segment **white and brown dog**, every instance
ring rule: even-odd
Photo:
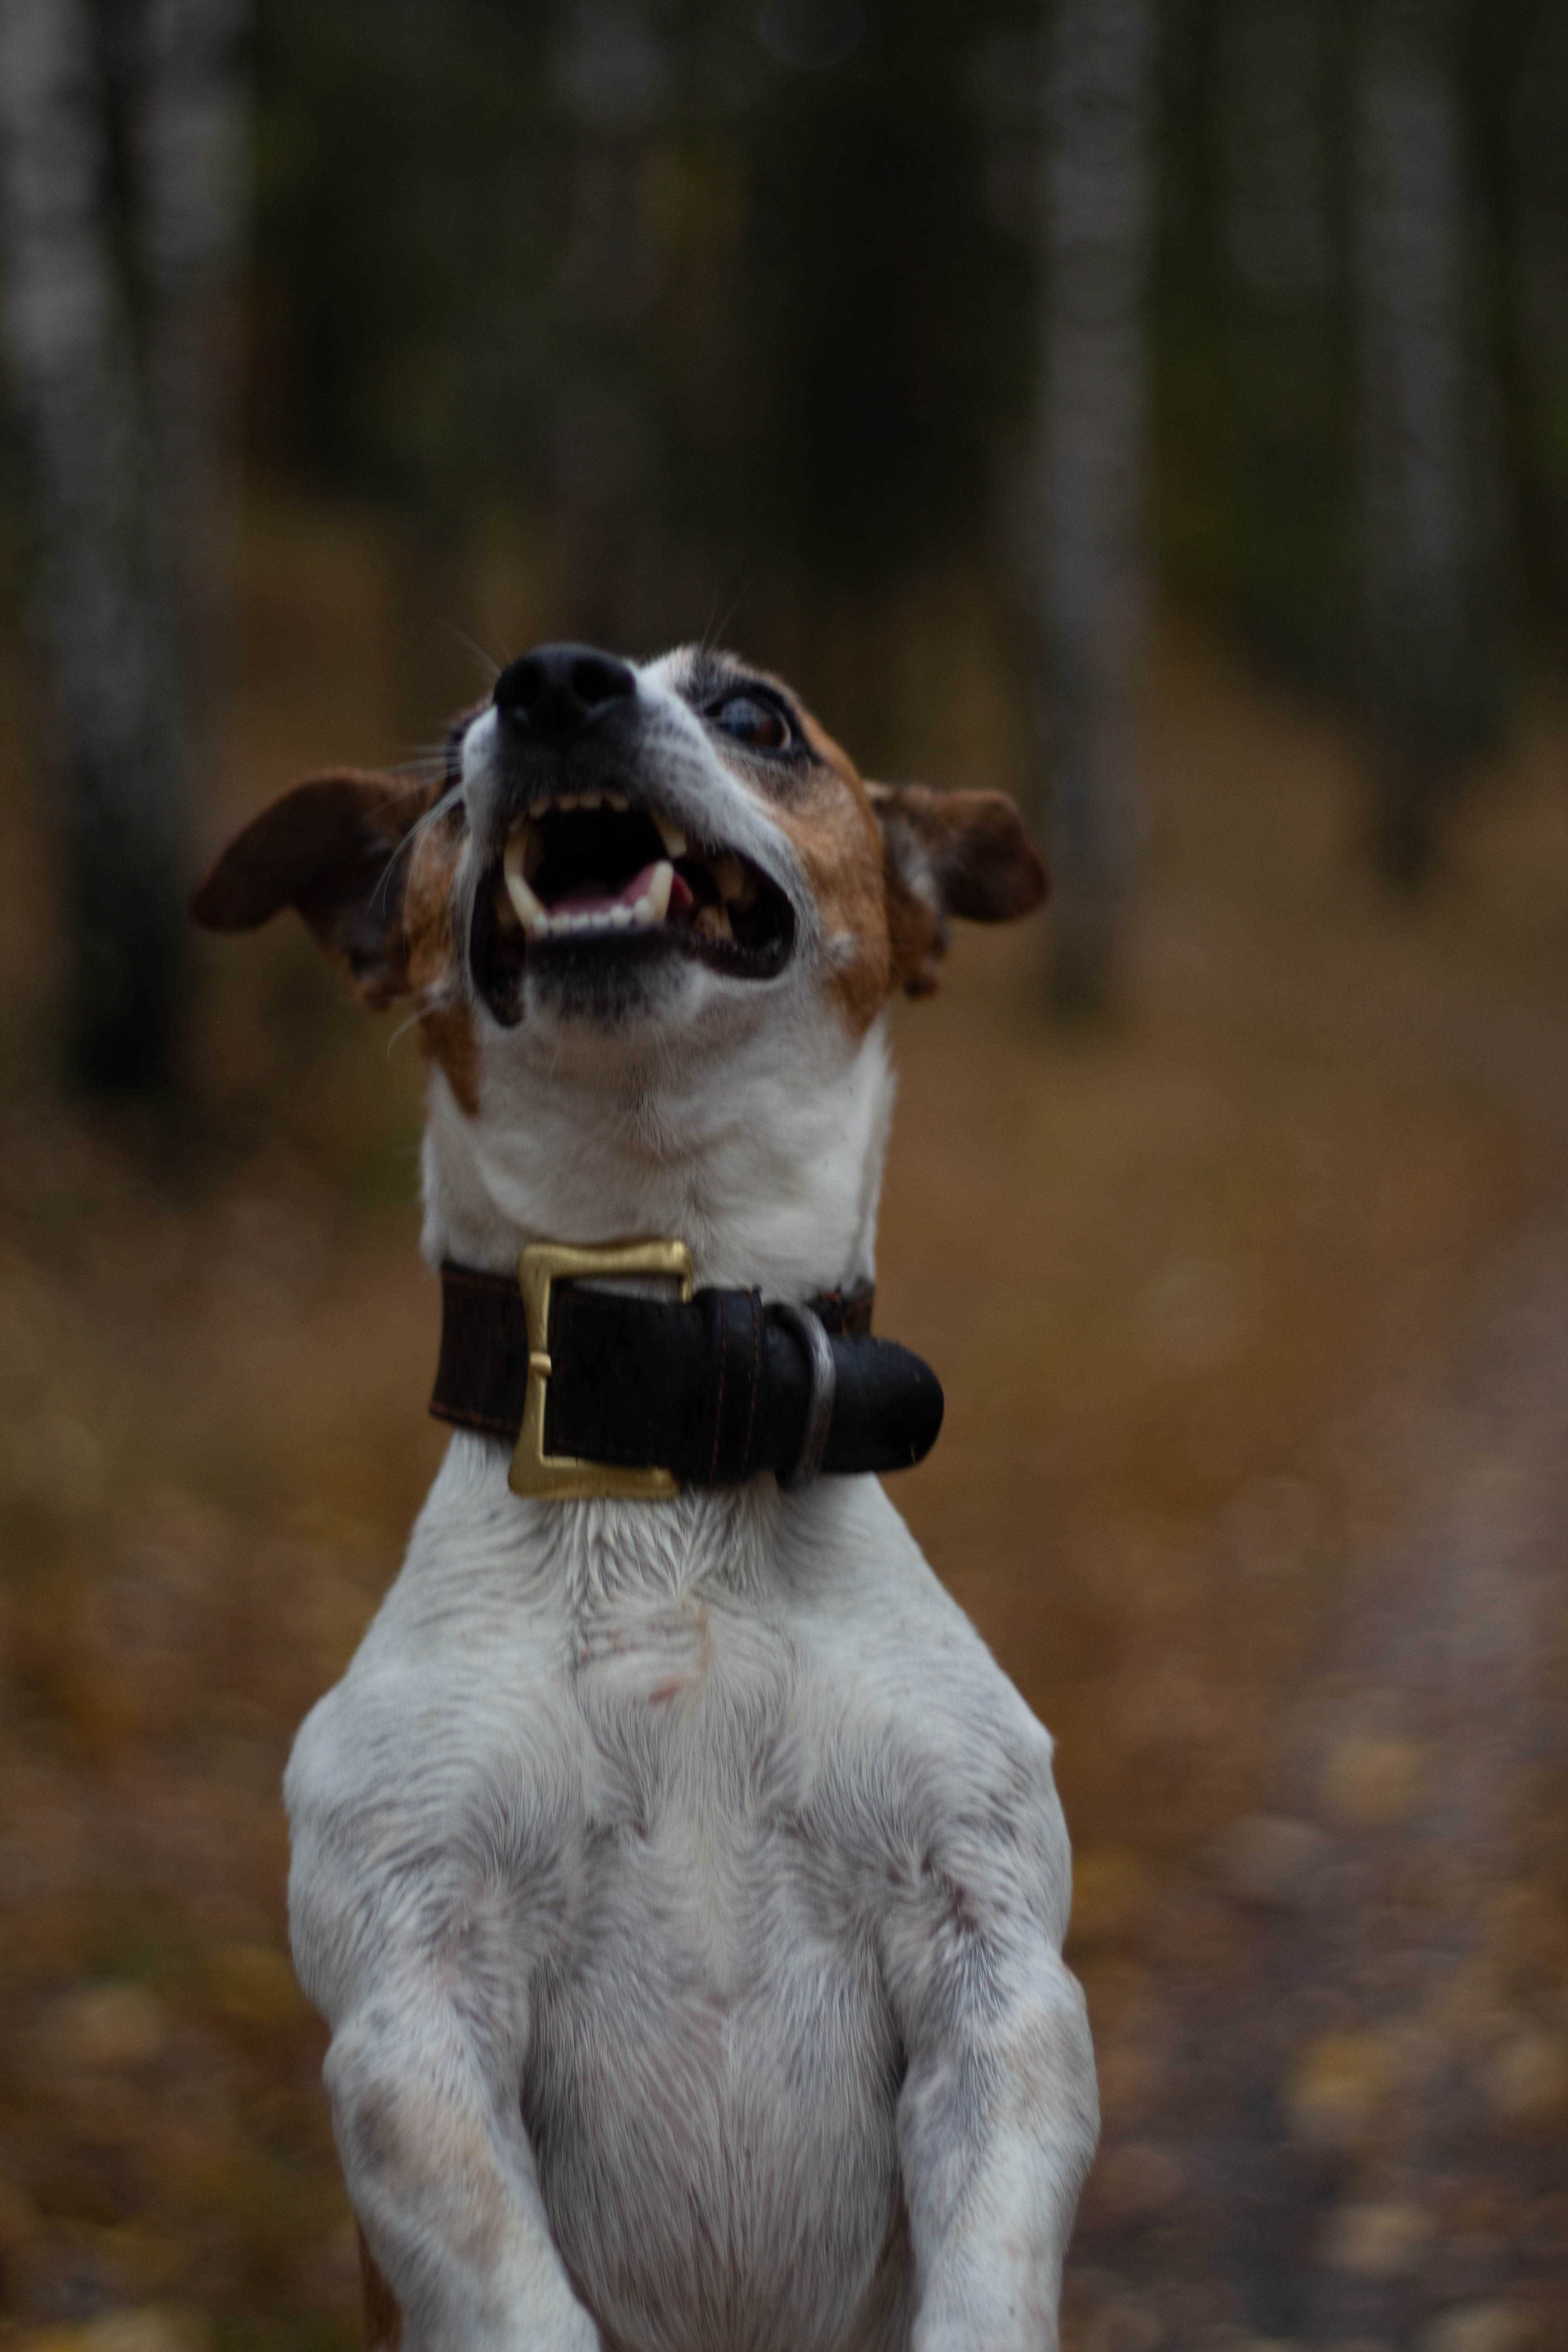
[[[488,705],[454,730],[445,789],[346,772],[300,785],[230,845],[195,896],[201,921],[237,930],[294,905],[374,1005],[409,995],[430,1052],[423,1248],[449,1283],[443,1364],[455,1433],[401,1570],[343,1680],[307,1718],[289,1763],[292,1943],[301,1982],[332,2028],[327,2075],[349,2192],[373,2257],[372,2330],[432,2352],[1005,2352],[1054,2346],[1062,2260],[1097,2122],[1083,1999],[1061,1959],[1070,1867],[1047,1735],[934,1579],[875,1475],[934,1435],[929,1374],[826,1309],[868,1286],[892,1092],[885,1012],[891,992],[931,987],[950,915],[1005,920],[1038,903],[1045,873],[1004,797],[868,785],[779,682],[700,649],[637,667],[581,647],[548,646],[510,665]],[[543,1255],[557,1281],[509,1325],[526,1245],[615,1244],[658,1237],[630,1285],[563,1278],[626,1270],[614,1251]],[[611,1315],[563,1341],[560,1310],[570,1298]],[[702,1286],[684,1308],[655,1277],[660,1268]]]

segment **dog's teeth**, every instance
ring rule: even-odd
[[[628,907],[617,904],[611,908],[608,918],[609,922],[616,928],[625,928],[630,926],[634,919],[634,910]]]
[[[711,871],[724,899],[743,905],[748,904],[754,896],[755,886],[750,874],[738,858],[728,853],[711,861]]]
[[[629,808],[629,800],[625,794],[608,791],[604,796],[605,805],[614,810],[624,812]]]
[[[508,896],[524,932],[542,937],[550,928],[550,917],[529,886],[523,871],[528,844],[526,828],[519,828],[508,838],[503,857],[503,878]]]
[[[688,849],[688,838],[683,829],[657,814],[655,820],[668,858],[672,860],[685,856]]]
[[[585,791],[577,795],[577,805],[584,810],[595,810],[600,807],[603,797],[601,793],[592,791]]]
[[[525,881],[531,882],[543,855],[543,845],[540,829],[535,820],[536,815],[520,818],[513,825],[508,845],[509,856],[516,844],[517,870],[521,872]]]
[[[705,905],[698,910],[693,928],[699,936],[714,941],[733,944],[734,937],[727,908]]]
[[[667,919],[674,878],[674,867],[668,860],[661,860],[655,866],[649,885],[638,905],[650,908],[652,921],[661,923]]]
[[[506,882],[503,878],[498,881],[494,891],[493,903],[497,920],[502,929],[516,932],[520,927],[520,919]]]

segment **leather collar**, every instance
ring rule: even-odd
[[[443,1313],[440,1355],[430,1411],[438,1419],[500,1438],[516,1439],[521,1425],[531,1348],[550,1359],[544,1428],[548,1453],[619,1467],[664,1469],[682,1482],[703,1486],[737,1485],[765,1470],[792,1486],[816,1474],[887,1473],[914,1465],[931,1448],[942,1423],[943,1397],[936,1374],[912,1351],[869,1335],[873,1286],[817,1296],[805,1309],[763,1301],[756,1289],[700,1288],[688,1301],[630,1296],[565,1281],[553,1287],[547,1331],[530,1334],[522,1292],[514,1279],[447,1263],[441,1269]]]

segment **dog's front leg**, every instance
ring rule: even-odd
[[[1065,1874],[1065,1866],[1042,1883],[1013,1850],[1001,1869],[981,1858],[927,1853],[914,1901],[884,1927],[883,1960],[907,2058],[897,2117],[900,2157],[914,2257],[917,2298],[911,2352],[1055,2352],[1062,2267],[1079,2195],[1096,2145],[1098,2112],[1092,2051],[1081,1990],[1058,1957],[1061,1925],[1054,1882]]]
[[[574,2294],[549,2229],[517,2097],[516,2069],[460,2010],[450,1988],[405,1981],[382,1986],[335,2030],[325,2069],[348,2190],[374,2260],[403,2316],[402,2352],[598,2352],[598,2330]]]

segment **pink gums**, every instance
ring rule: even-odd
[[[575,914],[606,912],[617,906],[632,907],[650,887],[656,865],[649,863],[616,893],[609,895],[602,886],[592,883],[578,884],[550,906],[549,912]],[[696,904],[689,887],[677,871],[673,877],[666,920],[684,919]]]

